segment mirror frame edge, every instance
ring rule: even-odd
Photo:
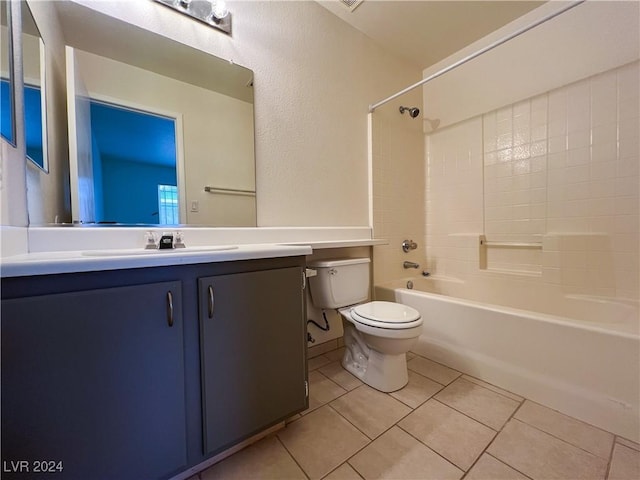
[[[7,18],[8,40],[8,51],[7,55],[8,67],[8,75],[10,107],[10,112],[11,128],[10,139],[4,136],[0,137],[9,145],[14,148],[18,147],[16,122],[17,118],[16,109],[16,80],[15,57],[15,45],[12,6],[12,0],[4,0]]]

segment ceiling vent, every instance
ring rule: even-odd
[[[351,12],[352,12],[365,0],[339,0],[341,4],[342,4]]]

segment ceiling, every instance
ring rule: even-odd
[[[452,0],[444,1],[420,0],[407,1],[391,0],[365,0],[352,12],[338,0],[325,1],[317,0],[320,5],[365,34],[391,53],[403,58],[421,69],[425,69],[506,24],[545,3],[544,1],[504,0],[499,1],[487,0],[463,1]]]

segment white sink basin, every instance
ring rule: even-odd
[[[228,246],[206,246],[190,247],[175,249],[123,249],[101,250],[89,250],[81,252],[82,256],[97,257],[134,256],[159,255],[167,254],[171,253],[176,254],[201,253],[225,251],[238,249],[238,246],[226,245]]]

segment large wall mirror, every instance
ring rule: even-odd
[[[27,158],[34,165],[46,172],[48,171],[47,135],[46,107],[45,46],[40,32],[37,26],[30,8],[26,2],[21,2],[22,12],[22,42],[23,62],[25,138]]]
[[[77,224],[179,224],[209,226],[256,226],[253,84],[253,72],[248,69],[71,2],[56,2],[58,15],[67,47],[65,53],[69,126],[70,187],[73,222]]]

